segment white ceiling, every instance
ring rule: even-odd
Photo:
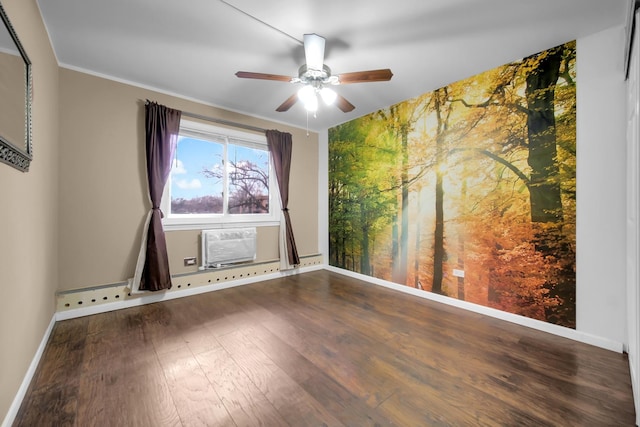
[[[298,67],[305,62],[301,40],[304,33],[316,33],[326,38],[325,62],[335,74],[388,67],[395,73],[391,81],[337,86],[337,91],[357,107],[347,115],[334,107],[321,106],[316,118],[309,117],[309,129],[322,130],[524,56],[612,27],[625,25],[631,0],[273,0],[108,0],[37,0],[60,65],[259,117],[304,128],[308,125],[306,113],[300,102],[283,114],[274,110],[298,88],[292,84],[272,81],[239,79],[234,74],[238,70],[297,76]],[[620,46],[620,63],[624,48]]]

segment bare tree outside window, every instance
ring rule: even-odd
[[[269,214],[269,159],[267,151],[229,144],[228,149],[228,155],[227,168],[229,192],[228,209],[228,214]],[[217,167],[201,171],[206,178],[222,181],[225,173],[225,168]]]

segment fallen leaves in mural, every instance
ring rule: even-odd
[[[329,173],[330,261],[332,265],[413,287],[568,327],[575,327],[576,78],[574,41],[441,88],[329,130]]]

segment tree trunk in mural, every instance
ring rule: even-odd
[[[434,105],[437,121],[437,132],[435,140],[436,146],[436,154],[435,173],[436,177],[435,192],[435,218],[434,241],[434,258],[433,273],[432,292],[442,294],[443,266],[445,254],[444,247],[444,211],[443,206],[444,202],[444,198],[442,170],[444,157],[444,133],[446,130],[446,122],[442,116],[440,95],[442,90],[435,90]],[[444,96],[447,96],[445,91]]]
[[[435,221],[434,238],[434,256],[433,277],[432,292],[442,294],[443,266],[445,253],[444,248],[444,217],[443,202],[442,173],[437,170],[436,175],[435,202],[435,213],[436,217]]]
[[[529,147],[528,163],[531,168],[530,182],[529,187],[531,202],[531,218],[533,223],[560,223],[563,217],[558,164],[557,160],[555,110],[554,106],[555,88],[558,79],[562,57],[562,49],[555,49],[539,61],[538,67],[528,74],[526,80],[526,97],[528,108],[527,128]]]
[[[563,47],[548,50],[546,55],[539,55],[538,66],[526,76],[527,128],[529,147],[528,163],[531,169],[529,188],[531,205],[531,219],[536,227],[536,249],[546,257],[553,257],[559,260],[562,270],[556,280],[547,283],[549,296],[569,300],[575,297],[575,287],[573,262],[567,262],[565,258],[572,257],[571,250],[562,235],[563,213],[560,172],[557,156],[557,147],[555,109],[555,89],[558,79],[563,58]],[[558,319],[549,319],[556,312],[546,309],[547,318],[555,323]],[[568,317],[575,317],[574,312]]]
[[[405,285],[407,282],[408,260],[409,222],[409,184],[408,171],[409,167],[408,144],[409,123],[404,123],[401,127],[402,155],[401,190],[402,219],[401,223],[400,252],[400,261],[398,283]]]
[[[361,210],[362,233],[361,248],[361,255],[360,260],[361,268],[360,272],[366,275],[370,275],[371,273],[369,253],[369,226],[367,222],[366,213],[364,210]]]
[[[329,260],[332,265],[338,265],[338,249],[339,235],[333,230],[329,237]],[[337,209],[336,202],[338,198],[337,185],[335,179],[331,179],[329,187],[329,211],[334,217],[337,213]],[[330,176],[334,176],[332,173]]]
[[[399,241],[398,214],[396,210],[393,216],[392,225],[392,252],[391,257],[392,267],[391,265],[392,273],[392,281],[398,283],[400,272],[399,252],[400,248]]]
[[[457,258],[458,256],[457,269],[464,273],[465,264],[464,260],[465,254],[465,243],[463,231],[459,229],[458,234],[458,251]],[[457,280],[458,288],[458,300],[465,300],[464,276],[458,276]],[[461,206],[466,206],[467,181],[466,179],[462,181],[460,196],[461,194]],[[464,216],[465,214],[464,210],[460,213]]]
[[[400,216],[397,212],[394,216],[394,221],[392,231],[392,252],[393,254],[392,281],[401,284],[406,284],[407,277],[408,255],[408,233],[409,213],[408,209],[409,203],[408,162],[408,140],[409,124],[403,121],[396,131],[400,138],[400,143],[401,163],[399,197]],[[391,118],[397,120],[399,113],[392,110]]]
[[[418,191],[417,206],[418,217],[418,221],[416,221],[415,249],[414,262],[414,287],[420,289],[420,274],[419,270],[420,262],[421,233],[421,219],[423,214],[421,208],[420,191]]]
[[[382,111],[377,113],[385,122],[388,133],[396,138],[400,162],[399,167],[400,169],[398,187],[399,206],[395,214],[392,232],[393,245],[392,252],[393,259],[392,272],[392,281],[405,285],[407,284],[408,264],[409,226],[409,189],[411,182],[409,178],[409,135],[413,129],[413,125],[419,117],[424,106],[424,97],[421,96],[412,101],[394,105],[389,110],[388,114]]]

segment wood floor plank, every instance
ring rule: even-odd
[[[83,376],[80,382],[77,422],[78,426],[102,426],[106,425],[123,426],[178,426],[182,425],[161,367],[157,359],[149,358],[145,365],[127,366],[121,368]]]
[[[309,425],[343,426],[343,424],[334,417],[283,370],[278,366],[252,342],[250,332],[244,331],[235,331],[219,338],[220,342],[237,364],[287,422],[291,424],[299,423]]]
[[[33,403],[29,405],[22,405],[16,417],[15,426],[74,425],[77,410],[80,367],[83,361],[84,353],[83,349],[85,344],[88,322],[86,318],[55,323],[39,364],[27,393]]]
[[[634,426],[635,416],[627,356],[377,286],[327,271],[315,271],[189,297],[56,323],[14,425],[18,426],[101,425],[169,426],[216,425],[231,426],[328,425],[365,426],[412,425]]]
[[[292,347],[352,393],[365,400],[371,407],[375,407],[396,391],[397,384],[393,378],[373,375],[359,375],[365,368],[366,361],[361,353],[359,358],[343,357],[347,350],[338,346],[333,342],[324,341],[321,337],[307,329],[301,324],[293,324],[284,320],[274,321],[264,323],[269,330]]]
[[[379,427],[393,425],[388,417],[381,415],[377,408],[372,408],[367,402],[353,394],[324,372],[320,370],[316,370],[314,374],[301,383],[302,388],[319,402],[325,406],[325,408],[346,426],[375,426]]]
[[[455,331],[456,325],[447,320],[447,315],[442,316],[434,323],[447,324],[446,329],[441,327],[440,337],[431,334],[424,342],[430,347],[423,349],[414,349],[411,344],[407,345],[407,339],[410,339],[410,333],[407,333],[406,328],[404,333],[392,335],[388,332],[393,328],[385,327],[379,328],[371,327],[367,328],[367,322],[357,322],[357,312],[360,307],[352,304],[341,308],[341,301],[345,299],[349,292],[344,293],[344,290],[334,283],[333,288],[340,297],[334,301],[337,306],[335,310],[336,315],[326,324],[327,330],[335,331],[337,327],[336,323],[340,324],[344,323],[359,331],[380,331],[383,333],[382,342],[394,341],[394,348],[406,351],[408,347],[414,356],[420,357],[421,354],[428,354],[427,364],[435,362],[434,368],[438,368],[438,372],[447,370],[447,366],[453,366],[450,372],[454,375],[448,380],[455,382],[465,381],[475,386],[478,390],[471,389],[468,393],[474,393],[479,396],[486,394],[482,389],[488,388],[491,392],[490,396],[485,396],[485,400],[488,399],[490,404],[493,399],[490,397],[494,394],[499,394],[501,399],[506,403],[512,404],[511,410],[517,412],[517,407],[522,402],[512,399],[514,389],[520,385],[504,381],[504,376],[500,373],[501,366],[496,361],[502,360],[502,354],[506,351],[511,351],[514,344],[517,344],[517,339],[513,338],[513,335],[506,335],[507,339],[504,339],[504,335],[496,341],[491,336],[487,336],[486,339],[481,341],[481,345],[476,345],[472,352],[477,351],[477,348],[481,349],[484,355],[484,359],[475,364],[477,357],[471,358],[461,359],[459,363],[450,363],[451,356],[444,357],[436,355],[440,349],[445,349],[448,353],[457,346],[461,349],[468,347],[467,342],[459,342],[456,344],[455,340],[447,341],[448,336],[456,334],[450,334],[451,329]],[[561,419],[564,417],[569,417],[574,420],[585,419],[585,412],[570,405],[566,409],[555,414],[556,419]],[[538,395],[533,388],[525,388],[519,392],[522,395],[529,396],[534,402]],[[553,408],[554,402],[548,403],[543,402],[536,405],[536,409],[545,411],[549,408]],[[303,316],[307,316],[314,310],[296,311],[290,306],[289,313],[295,313]],[[304,302],[315,304],[324,299],[316,296],[309,301],[305,300]],[[367,304],[361,305],[368,309],[375,299],[368,299]],[[364,318],[368,320],[371,319],[376,320],[379,316],[374,316],[370,313]],[[481,330],[488,330],[486,325],[480,328],[472,327],[470,329]],[[273,303],[274,305],[281,304],[287,304],[280,299]],[[470,317],[479,319],[483,317],[472,313]],[[509,375],[509,380],[517,379],[518,375]],[[381,304],[378,306],[387,308],[393,304]],[[545,384],[546,378],[544,377],[539,379],[541,384]],[[471,374],[465,374],[465,369],[469,369]],[[489,323],[496,322],[494,319],[488,319]],[[466,317],[468,313],[463,313],[460,317]],[[599,396],[600,399],[606,399],[606,396]],[[296,320],[291,320],[291,323],[297,324]],[[596,421],[588,418],[584,421]],[[398,325],[398,322],[391,322],[391,324]],[[299,302],[299,294],[295,301]],[[371,346],[372,342],[365,345]],[[460,355],[465,355],[461,350]],[[327,307],[321,307],[321,311]],[[591,404],[591,408],[597,405]],[[359,292],[352,292],[350,293],[356,294]],[[398,341],[405,341],[401,342],[398,346]],[[536,417],[529,417],[535,420]],[[398,313],[403,313],[403,311],[398,311]],[[559,399],[563,399],[562,394]],[[572,403],[577,404],[577,400]],[[323,322],[327,323],[326,318]],[[335,323],[329,323],[335,320]],[[321,328],[321,325],[315,325]],[[358,346],[363,345],[360,342]],[[440,392],[446,392],[446,389]],[[456,315],[455,311],[452,315]],[[489,344],[485,343],[489,340]]]
[[[45,389],[39,389],[29,394],[29,406],[23,406],[19,412],[13,425],[14,427],[51,426],[75,426],[78,407],[78,385],[69,385],[65,386],[49,387]]]
[[[425,391],[440,394],[458,394],[463,400],[474,397],[479,401],[481,408],[494,406],[499,402],[496,398],[496,394],[500,394],[499,398],[506,408],[516,412],[518,402],[509,398],[513,395],[513,387],[500,388],[503,382],[497,384],[492,379],[496,376],[501,376],[502,372],[498,363],[499,358],[494,354],[495,359],[484,361],[465,357],[468,351],[460,352],[468,346],[458,343],[434,345],[431,340],[421,340],[421,331],[407,332],[393,338],[389,336],[386,328],[367,328],[365,324],[360,323],[358,317],[344,311],[338,310],[338,314],[326,325],[328,329],[343,336],[342,342],[347,349],[376,348],[391,346],[373,356],[378,364],[375,376],[381,376],[380,370],[392,372],[399,368],[404,375],[394,375],[395,380],[405,377],[410,381],[403,383],[402,388],[418,386]],[[428,376],[420,383],[416,384],[414,379],[423,377],[426,373]],[[358,334],[350,334],[351,330],[365,332]],[[447,410],[463,410],[454,407]],[[492,390],[488,394],[483,390]],[[350,325],[346,329],[343,325]],[[315,326],[321,327],[321,323]]]
[[[448,373],[450,377],[442,384],[452,383],[475,386],[476,390],[465,388],[467,394],[471,394],[477,397],[485,396],[481,401],[481,408],[491,406],[493,397],[497,395],[500,400],[511,405],[510,410],[516,412],[520,401],[514,398],[514,389],[518,389],[521,385],[507,382],[501,371],[500,361],[513,359],[504,351],[512,351],[516,340],[510,339],[508,349],[497,343],[492,347],[486,347],[486,340],[482,340],[480,345],[476,345],[470,353],[483,355],[479,361],[478,357],[461,359],[456,363],[451,363],[459,354],[449,352],[457,346],[468,347],[468,343],[443,342],[432,335],[425,340],[412,340],[411,333],[405,333],[390,337],[389,328],[367,328],[367,323],[359,322],[357,314],[358,307],[341,311],[339,306],[336,310],[335,324],[328,329],[336,330],[336,324],[348,324],[355,330],[375,335],[378,330],[382,333],[386,342],[392,342],[396,352],[395,361],[399,360],[397,354],[398,349],[413,358],[400,370],[405,373],[414,365],[422,366],[418,372],[427,372],[426,368],[437,368],[438,377]],[[562,411],[554,411],[557,401],[549,402],[539,399],[539,395],[546,395],[551,391],[545,386],[549,381],[549,376],[555,376],[554,388],[558,386],[558,374],[553,369],[539,370],[536,375],[526,375],[534,370],[529,364],[518,358],[519,363],[510,367],[515,370],[523,368],[528,382],[527,386],[519,389],[519,396],[529,397],[531,401],[536,402],[535,409],[551,416],[551,420],[566,419],[569,424],[581,419],[586,423],[600,423],[604,420],[589,415],[589,409],[597,408],[597,402],[608,399],[606,395],[593,396],[594,400],[581,396],[576,397],[569,386],[566,394],[560,393],[556,399],[562,400],[566,405]],[[442,331],[451,331],[455,326],[450,324]],[[378,319],[380,317],[369,314],[366,318]],[[360,342],[357,347],[373,345]],[[539,357],[533,361],[539,363],[545,358]],[[441,393],[447,395],[447,389],[442,387]],[[586,384],[583,390],[588,393],[590,389]],[[509,375],[509,381],[519,375]],[[442,349],[451,354],[440,354]],[[488,319],[489,323],[496,322],[495,319]],[[523,357],[526,361],[526,353],[520,353]],[[482,390],[489,390],[489,396]],[[341,297],[346,295],[340,290]],[[546,367],[546,363],[539,366]],[[533,388],[531,383],[535,379]],[[383,355],[388,353],[382,350]],[[424,348],[419,348],[422,343]],[[424,355],[429,355],[425,360]]]
[[[250,334],[252,342],[274,362],[277,366],[286,371],[288,375],[298,383],[302,383],[307,379],[315,374],[320,369],[314,364],[289,345],[272,333],[261,324],[255,324],[245,329]]]
[[[40,390],[55,386],[62,383],[67,384],[77,384],[77,370],[84,358],[84,349],[86,338],[87,321],[74,318],[71,322],[58,323],[54,326],[49,343],[45,348],[41,363],[34,376],[33,387]]]
[[[293,303],[289,304],[286,300],[276,298],[260,299],[259,304],[269,307],[271,312],[279,315],[270,317],[270,320],[262,320],[264,326],[274,334],[287,343],[306,358],[316,365],[349,390],[367,401],[371,407],[375,407],[395,392],[397,385],[393,378],[374,375],[358,375],[359,372],[366,370],[368,352],[361,349],[351,352],[339,342],[344,338],[334,326],[329,319],[327,325],[319,325],[310,320],[309,311],[316,311],[313,307]],[[294,299],[298,301],[298,294]]]
[[[197,360],[211,384],[213,385],[223,404],[237,425],[247,425],[284,426],[288,424],[280,415],[263,394],[235,362],[224,348],[218,348],[195,356]]]
[[[183,425],[194,426],[214,425],[219,426],[236,426],[212,385],[207,378],[204,372],[190,349],[185,348],[169,353],[164,353],[159,357],[168,386],[170,392]]]
[[[180,319],[184,317],[183,309],[176,307],[177,300],[172,300],[165,303],[157,303],[142,307],[145,321],[143,326],[145,338],[151,341],[157,353],[159,354],[172,352],[188,345],[183,335],[184,330],[184,326],[180,324]]]
[[[327,324],[326,316],[320,316],[319,312],[306,311],[300,315],[306,317],[309,322],[315,322],[313,327],[306,327],[318,333],[324,327],[331,332],[331,336],[325,336],[326,341],[336,337],[339,341],[342,349],[341,353],[351,359],[358,359],[364,361],[360,365],[361,369],[357,375],[378,378],[387,378],[389,383],[396,383],[395,389],[406,388],[416,389],[416,393],[431,393],[433,405],[438,395],[458,394],[462,402],[472,398],[477,399],[482,412],[486,407],[499,406],[501,402],[491,395],[481,391],[460,379],[450,375],[449,371],[456,371],[450,362],[451,356],[446,357],[441,356],[434,361],[433,354],[441,348],[432,348],[423,354],[415,353],[403,358],[401,354],[386,347],[385,341],[376,336],[375,328],[366,329],[366,325],[361,325],[361,328],[352,328],[354,319],[346,315],[339,319],[334,318]],[[439,402],[441,412],[465,411],[464,407],[453,406],[448,402]],[[380,348],[381,357],[374,354],[363,360],[359,350],[363,348]],[[473,414],[463,421],[469,422],[477,418],[478,414]],[[404,374],[399,376],[395,371],[399,368]],[[369,331],[371,335],[364,333],[357,333],[364,330]],[[419,381],[414,380],[422,376],[423,380]],[[319,321],[321,317],[325,319],[321,322]],[[402,363],[398,366],[401,359]],[[388,355],[393,357],[384,357]]]

